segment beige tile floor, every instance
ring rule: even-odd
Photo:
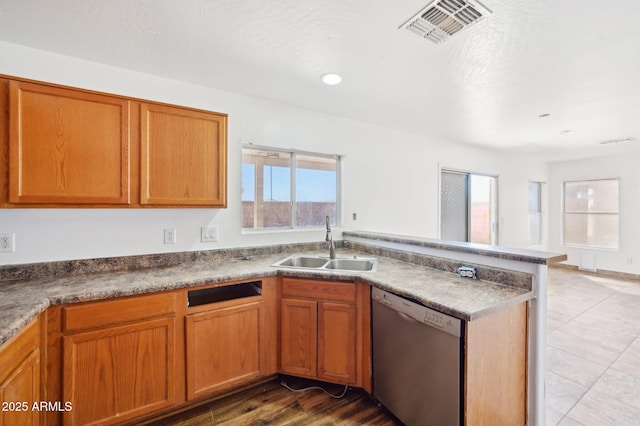
[[[616,425],[640,425],[640,282],[617,279],[555,268],[549,268],[547,332],[546,413],[547,425]]]

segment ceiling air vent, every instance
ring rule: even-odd
[[[612,144],[616,144],[630,142],[636,141],[634,137],[625,137],[627,138],[612,139],[610,140],[600,141],[599,144],[604,145]]]
[[[486,16],[491,14],[490,10],[480,3],[476,1],[462,0],[436,0],[427,6],[400,27],[405,29],[423,38],[438,44],[445,42],[452,36],[467,27],[476,23]]]

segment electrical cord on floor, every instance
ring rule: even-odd
[[[345,387],[343,391],[340,395],[335,395],[329,392],[323,388],[319,386],[312,386],[300,389],[294,389],[287,385],[285,381],[281,381],[281,385],[290,391],[298,393],[307,391],[312,390],[321,390],[325,393],[331,397],[335,399],[340,399],[344,397],[347,391],[349,386],[345,384]]]

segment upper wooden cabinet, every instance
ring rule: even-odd
[[[181,108],[147,103],[141,103],[141,205],[181,205],[226,206],[226,116]]]
[[[227,116],[219,113],[161,104],[83,90],[9,79],[0,81],[0,163],[8,167],[0,169],[0,206],[15,207],[226,207],[227,165]]]
[[[129,168],[130,134],[129,122],[130,100],[18,81],[10,81],[9,137],[10,150],[9,202],[14,203],[108,204],[129,204]]]

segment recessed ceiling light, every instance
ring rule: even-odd
[[[564,130],[560,131],[560,134],[567,134],[571,132],[571,130]]]
[[[342,80],[341,76],[337,74],[333,73],[328,73],[321,76],[321,78],[322,82],[328,85],[335,85],[339,84]]]
[[[541,114],[537,117],[544,118],[549,117],[550,115],[550,113],[544,113],[542,114]]]

